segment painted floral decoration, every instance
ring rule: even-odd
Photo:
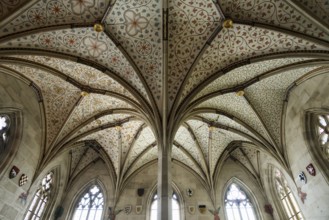
[[[107,47],[105,43],[94,38],[89,37],[85,37],[83,41],[84,44],[87,48],[89,55],[93,57],[97,57],[100,56],[101,53],[107,50]]]
[[[137,14],[134,12],[130,10],[127,10],[124,15],[126,22],[125,21],[126,26],[126,30],[127,34],[131,36],[135,36],[137,33],[146,28],[148,24],[148,20],[144,17],[143,17],[139,14]]]

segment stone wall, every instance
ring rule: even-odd
[[[118,209],[123,208],[127,205],[132,205],[132,212],[128,215],[120,213],[117,218],[119,220],[142,220],[149,219],[151,200],[156,190],[157,172],[157,165],[155,162],[152,166],[146,167],[136,175],[130,179],[123,192],[118,204]],[[185,168],[175,163],[172,166],[172,181],[174,185],[173,187],[179,197],[182,215],[183,219],[194,220],[212,220],[213,216],[208,211],[204,214],[201,214],[198,210],[198,205],[206,205],[207,208],[213,209],[210,197],[202,184],[194,175]],[[137,188],[144,188],[146,193],[141,197],[137,196]],[[136,205],[142,205],[143,209],[141,214],[136,214]],[[188,188],[193,189],[193,194],[190,198],[186,192]],[[192,215],[188,210],[189,205],[195,207],[195,211]]]
[[[9,164],[7,164],[2,174],[0,174],[0,220],[12,220],[17,219],[21,220],[22,216],[25,212],[25,206],[20,203],[19,196],[22,193],[27,191],[31,185],[31,181],[37,166],[40,154],[42,134],[41,115],[38,101],[34,92],[29,86],[12,76],[0,72],[0,108],[14,108],[22,111],[23,121],[23,128],[22,139],[20,142],[17,153]],[[17,166],[20,170],[19,174],[14,179],[9,179],[9,172],[13,165]],[[26,184],[21,187],[18,186],[19,178],[23,173],[28,176],[29,180]]]
[[[106,168],[105,163],[101,160],[96,161],[98,162],[93,163],[86,167],[86,169],[82,171],[72,183],[71,185],[67,186],[60,203],[64,208],[63,215],[58,220],[70,219],[73,214],[74,210],[74,206],[86,188],[92,184],[97,183],[102,189],[104,194],[105,202],[105,209],[104,216],[107,216],[107,207],[113,206],[114,201],[115,197],[114,192],[115,187],[109,173]]]
[[[273,219],[269,214],[265,213],[264,206],[267,202],[267,197],[264,190],[260,187],[255,179],[249,174],[245,170],[242,166],[230,159],[228,159],[225,163],[219,175],[219,179],[216,188],[216,199],[217,203],[221,208],[220,213],[221,219],[226,219],[224,211],[224,203],[223,205],[226,190],[228,186],[231,182],[235,182],[241,186],[249,196],[255,207],[255,211],[259,214],[260,219],[269,220]]]
[[[290,94],[286,112],[285,134],[286,138],[286,149],[293,176],[298,188],[300,186],[303,192],[307,193],[307,197],[304,204],[297,198],[299,204],[305,219],[320,220],[325,220],[329,219],[329,211],[328,207],[329,197],[329,187],[326,181],[322,170],[317,165],[317,158],[313,157],[309,148],[309,144],[306,138],[305,131],[305,111],[314,108],[329,109],[329,74],[321,74],[310,79],[297,86]],[[312,176],[306,171],[306,167],[309,163],[313,163],[317,172],[316,176]],[[302,170],[305,173],[308,181],[305,185],[300,182],[297,177]]]

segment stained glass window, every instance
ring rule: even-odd
[[[6,144],[8,137],[8,132],[10,125],[10,118],[6,115],[0,115],[0,156],[4,151],[5,153],[6,148]]]
[[[282,205],[284,208],[287,215],[290,220],[303,220],[302,214],[296,201],[287,183],[287,182],[280,171],[276,169],[274,173],[275,173],[275,181],[277,192],[280,198]]]
[[[94,185],[89,188],[88,189],[86,193],[81,197],[77,205],[76,206],[73,218],[73,220],[101,220],[104,206],[104,199],[103,194],[101,190],[97,185]]]
[[[256,216],[255,215],[253,206],[245,192],[236,184],[232,183],[228,188],[225,199],[225,205],[226,215],[228,220],[256,220]]]
[[[329,115],[319,115],[318,118],[317,130],[318,134],[318,140],[320,145],[320,149],[323,156],[327,159],[329,159]]]
[[[180,207],[178,197],[175,192],[174,194],[173,192],[172,201],[172,220],[180,220]],[[158,208],[157,199],[157,194],[155,194],[152,201],[151,207],[151,211],[150,220],[157,220],[157,206]]]
[[[46,205],[49,200],[49,198],[51,191],[53,183],[53,172],[49,172],[42,180],[41,185],[34,196],[30,205],[27,213],[25,216],[24,220],[36,220],[41,219],[42,216],[46,207]]]

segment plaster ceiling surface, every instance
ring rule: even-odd
[[[224,115],[210,113],[206,113],[197,115],[208,120],[211,122],[214,122],[220,125],[225,126],[228,128],[232,128],[242,132],[256,139],[259,139],[259,135],[258,137],[255,133],[254,134],[250,128],[249,129],[240,124],[232,119]]]
[[[221,3],[224,13],[228,16],[234,19],[237,19],[257,22],[280,27],[290,30],[329,40],[328,39],[328,35],[320,28],[314,25],[310,19],[305,16],[298,10],[291,5],[288,1],[272,0],[222,0]],[[325,8],[326,12],[328,9],[324,5],[323,1],[315,1],[320,5],[322,10]],[[307,2],[316,2],[312,0]],[[295,1],[298,3],[301,1]]]
[[[1,28],[0,35],[5,35],[35,28],[45,27],[53,25],[74,24],[79,24],[92,23],[96,21],[101,19],[104,13],[109,2],[109,0],[86,0],[82,1],[76,0],[62,0],[40,1],[34,1],[30,1],[30,7],[26,9],[23,13],[18,14],[15,18]],[[3,0],[4,4],[7,2],[14,2],[16,1]]]
[[[305,8],[309,10],[320,19],[321,19],[328,24],[329,24],[329,2],[326,0],[310,0],[312,1],[306,0],[301,0],[300,2]]]
[[[59,138],[63,137],[86,120],[104,111],[113,109],[122,108],[129,108],[130,106],[128,103],[113,97],[105,95],[97,94],[89,94],[89,95],[82,97],[80,101],[71,113],[64,126],[61,133]]]
[[[210,156],[210,174],[213,175],[217,164],[220,159],[221,155],[228,145],[234,141],[249,141],[248,139],[242,136],[235,133],[229,131],[216,128],[211,129],[211,143],[209,144]]]
[[[135,171],[142,167],[150,162],[151,162],[157,159],[158,157],[158,147],[156,146],[152,147],[150,147],[146,153],[141,155],[141,157],[136,161],[135,162],[133,166],[129,167],[130,168],[125,175],[125,177],[129,177],[130,175],[134,174]]]
[[[42,97],[39,104],[45,111],[45,157],[40,159],[46,162],[63,150],[71,148],[71,179],[98,157],[113,166],[119,189],[139,169],[155,161],[161,154],[160,148],[171,147],[173,160],[190,168],[210,186],[217,167],[221,166],[231,155],[256,176],[258,163],[257,150],[282,158],[281,127],[284,103],[287,97],[288,88],[298,79],[309,74],[316,74],[318,70],[327,66],[329,50],[328,8],[327,1],[239,0],[214,1],[210,0],[132,0],[119,1],[95,0],[6,1],[0,2],[0,63],[2,72],[27,77],[24,81],[39,89]],[[93,28],[94,24],[102,24],[105,30],[98,32]],[[232,18],[233,26],[229,28],[223,24]],[[244,94],[236,95],[243,90]]]
[[[119,75],[125,80],[130,83],[147,98],[146,92],[137,74],[126,58],[107,35],[104,33],[96,33],[92,27],[85,27],[83,28],[67,28],[60,30],[47,31],[31,34],[11,40],[0,43],[0,48],[17,48],[34,49],[42,51],[47,51],[70,55],[75,57],[84,58],[91,61],[96,62]]]
[[[231,156],[239,161],[242,165],[243,166],[249,170],[253,175],[257,175],[257,174],[254,169],[253,165],[250,161],[248,156],[246,154],[244,150],[246,150],[243,148],[239,148],[237,149],[231,153]]]
[[[72,131],[75,133],[69,136],[69,138],[74,138],[77,136],[92,130],[99,127],[105,126],[108,124],[115,124],[119,123],[124,120],[129,118],[132,115],[124,114],[109,114],[111,115],[107,115],[97,118],[98,119],[93,118],[91,122],[88,121],[86,124],[80,125],[82,126],[79,130],[79,127],[76,131]],[[129,122],[132,123],[134,122]]]
[[[16,10],[27,2],[29,2],[26,0],[4,0],[0,2],[0,20],[4,19],[5,18],[11,14],[12,12],[16,11]]]
[[[255,169],[256,172],[258,172],[260,171],[259,166],[259,156],[260,152],[255,145],[248,143],[243,143],[242,147],[241,148],[244,152],[245,154],[248,158],[251,164]]]
[[[252,107],[243,96],[238,96],[234,93],[227,93],[210,99],[198,105],[198,107],[202,108],[211,108],[220,110],[224,112],[228,113],[234,117],[235,117],[247,124],[265,139],[269,140],[269,136],[267,131],[257,114]]]
[[[195,96],[194,101],[201,97],[221,89],[221,90],[235,87],[255,78],[258,76],[277,69],[284,66],[289,65],[297,64],[304,61],[309,61],[311,58],[282,58],[280,59],[274,59],[263,61],[242,66],[232,70],[220,76],[215,80],[210,83]]]
[[[155,138],[150,128],[151,127],[145,127],[139,134],[137,138],[133,144],[130,148],[128,157],[127,158],[125,166],[127,168],[136,160],[139,155],[141,155],[144,150],[153,143],[155,142]]]
[[[162,58],[162,42],[160,37],[162,33],[161,15],[162,5],[160,0],[138,0],[136,1],[119,1],[112,7],[110,12],[106,19],[106,28],[111,35],[119,42],[121,47],[129,54],[133,61],[134,65],[136,65],[145,79],[152,92],[155,99],[160,102],[162,86],[161,79],[161,72],[162,68],[161,64]]]
[[[301,38],[263,28],[261,28],[245,25],[236,25],[231,29],[225,29],[219,33],[211,44],[207,49],[191,74],[183,93],[183,98],[194,88],[201,82],[205,80],[206,78],[230,65],[249,58],[268,54],[293,51],[294,52],[298,51],[327,49],[327,48],[318,44],[305,40]]]
[[[199,147],[196,141],[189,130],[186,127],[182,126],[178,129],[178,130],[175,137],[175,141],[180,145],[187,151],[188,151],[191,156],[200,164],[202,164],[202,160],[204,157],[204,155],[202,151],[202,148]]]
[[[83,155],[84,154],[87,152],[85,151],[89,149],[88,148],[87,146],[79,146],[81,147],[76,147],[70,150],[69,154],[70,156],[70,172],[72,175],[74,171],[79,163],[79,162]]]
[[[47,146],[49,146],[56,136],[60,131],[74,106],[80,97],[80,90],[68,83],[58,77],[52,75],[47,72],[37,68],[33,68],[25,66],[20,65],[4,64],[4,66],[7,66],[15,70],[24,75],[37,85],[40,89],[42,93],[45,105],[46,125]]]
[[[318,66],[315,66],[287,71],[267,78],[245,89],[245,95],[258,113],[267,128],[273,137],[277,145],[280,146],[281,128],[281,117],[283,109],[283,103],[285,99],[286,92],[289,86],[295,81],[304,75],[318,68]]]
[[[201,150],[202,150],[203,156],[208,163],[208,157],[209,153],[208,149],[209,139],[209,135],[204,135],[207,134],[209,129],[209,125],[201,121],[194,120],[190,120],[186,122],[190,128],[192,133],[195,138],[196,143],[199,145]]]
[[[15,56],[10,57],[20,58],[26,60],[32,61],[55,69],[59,71],[65,75],[62,77],[69,77],[81,84],[81,86],[87,87],[88,86],[94,89],[99,89],[101,90],[114,92],[125,96],[136,101],[138,101],[134,97],[125,87],[120,84],[115,80],[108,75],[96,69],[86,65],[80,64],[76,62],[68,60],[47,56],[26,55],[19,55]]]
[[[111,128],[104,129],[100,131],[92,133],[78,140],[81,140],[79,141],[88,140],[95,140],[100,144],[110,157],[111,161],[117,175],[119,172],[119,166],[120,168],[119,161],[119,146],[120,142],[119,133],[118,129],[115,127],[109,127]]]
[[[194,61],[199,54],[209,38],[209,37],[220,24],[221,18],[217,9],[211,0],[196,0],[192,1],[188,0],[181,0],[179,1],[171,0],[168,2],[169,12],[169,48],[168,71],[168,94],[170,103],[172,103],[182,82],[189,71]]]
[[[143,125],[146,125],[142,122],[144,121],[140,121],[136,120],[138,121],[130,121],[122,125],[121,133],[122,141],[122,151],[124,156],[127,155],[133,144],[136,140],[137,137],[143,128]]]
[[[82,154],[78,152],[77,152],[75,157],[73,159],[73,153],[72,156],[72,163],[76,164],[75,165],[74,169],[72,166],[71,177],[72,178],[76,177],[79,173],[91,163],[95,161],[98,157],[99,159],[99,154],[93,149],[89,147],[81,147],[83,148],[79,151],[83,151],[83,153]],[[79,160],[77,163],[76,160]],[[74,152],[73,150],[72,153]],[[81,157],[78,157],[79,156]]]
[[[205,176],[202,169],[199,164],[190,159],[189,157],[182,149],[175,146],[174,146],[172,150],[172,158],[182,163],[198,174],[200,177],[205,178]]]

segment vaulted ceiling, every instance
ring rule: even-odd
[[[163,120],[167,121],[168,143],[172,144],[173,161],[184,165],[197,175],[210,188],[218,170],[227,158],[235,159],[254,176],[258,176],[258,161],[260,152],[266,152],[284,164],[284,145],[282,115],[291,88],[320,69],[327,68],[329,63],[329,1],[241,0],[130,0],[122,1],[85,0],[15,1],[3,0],[0,4],[0,65],[4,69],[27,82],[37,91],[44,118],[44,162],[48,161],[63,150],[70,149],[72,178],[96,159],[103,158],[121,186],[137,170],[157,159],[159,142],[163,134]],[[103,25],[104,31],[96,32],[93,27],[97,23]],[[233,27],[225,26],[230,18],[233,22]]]

